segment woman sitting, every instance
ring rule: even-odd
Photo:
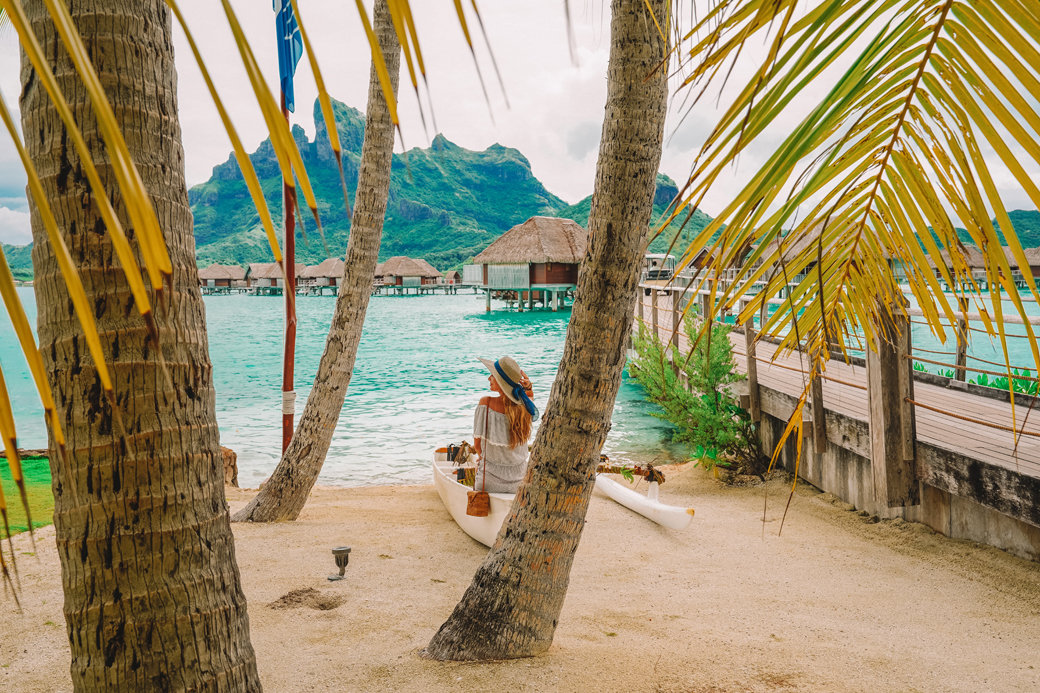
[[[474,414],[474,446],[481,459],[477,464],[474,489],[497,493],[514,493],[526,472],[529,439],[533,419],[538,417],[538,411],[531,399],[533,392],[530,380],[512,357],[502,357],[496,361],[479,359],[490,372],[488,380],[493,395],[482,397]]]

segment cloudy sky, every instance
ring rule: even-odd
[[[477,52],[490,97],[490,113],[450,0],[423,0],[414,4],[438,129],[450,140],[468,149],[481,150],[495,143],[518,149],[530,159],[534,173],[550,191],[572,203],[591,193],[605,97],[605,77],[609,46],[609,14],[605,0],[571,0],[576,59],[571,59],[562,0],[496,0],[480,3],[489,37],[504,79],[508,108],[479,35]],[[332,97],[364,110],[371,55],[353,4],[340,0],[298,0]],[[181,0],[181,4],[241,137],[251,152],[267,135],[218,2],[214,0]],[[205,181],[215,165],[228,159],[231,148],[179,27],[175,29],[180,111],[189,186]],[[698,148],[716,117],[716,98],[707,98],[684,120],[672,108],[661,169],[681,184]],[[30,239],[24,191],[25,180],[12,145],[0,137],[0,241],[22,244]],[[277,94],[277,61],[271,0],[232,0],[269,82]],[[743,155],[731,177],[719,183],[704,203],[705,211],[714,215],[763,161],[761,146],[768,147],[803,115],[796,105],[785,114],[773,136]],[[0,38],[0,88],[11,105],[18,93],[17,39],[10,28]],[[402,69],[401,114],[405,144],[408,148],[430,144],[418,116],[418,106]],[[305,58],[300,64],[296,79],[296,112],[292,118],[313,136],[312,105],[317,93]],[[1032,207],[1018,191],[1008,187],[1009,208]],[[754,50],[746,53],[748,71],[754,64]],[[743,76],[738,69],[731,78],[736,83]]]

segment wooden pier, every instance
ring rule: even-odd
[[[922,522],[949,536],[990,544],[1030,559],[1040,561],[1040,411],[1030,412],[1030,397],[1016,397],[1014,415],[1006,392],[912,370],[912,347],[907,337],[902,345],[891,345],[854,362],[828,361],[815,392],[803,408],[803,439],[801,459],[797,460],[795,440],[789,438],[781,457],[783,465],[809,482],[876,516]],[[777,346],[769,341],[749,339],[754,333],[736,326],[730,336],[738,369],[748,376],[744,402],[758,421],[765,450],[773,451],[807,386],[807,358],[798,353],[777,353]],[[636,308],[636,322],[687,354],[691,344],[682,330],[673,330],[686,302],[681,288],[644,284]]]

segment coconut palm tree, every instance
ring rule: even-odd
[[[641,256],[645,249],[657,171],[661,155],[666,106],[667,42],[657,23],[666,28],[665,0],[613,0],[607,101],[590,216],[588,250],[580,266],[577,293],[560,366],[531,454],[529,468],[501,533],[458,605],[425,649],[428,656],[439,659],[480,660],[530,656],[546,650],[551,643],[566,592],[573,557],[581,535],[601,448],[607,433],[626,357],[626,340],[631,328]]]
[[[325,348],[310,395],[291,442],[271,477],[249,504],[234,516],[235,521],[266,521],[295,520],[301,511],[321,469],[335,430],[350,380],[369,300],[379,248],[388,195],[394,137],[394,130],[377,67],[372,65],[364,140],[344,272]],[[373,29],[381,47],[393,94],[397,94],[401,50],[390,11],[385,0],[377,0],[374,12]]]
[[[52,435],[56,541],[61,562],[68,636],[72,650],[72,681],[77,690],[119,689],[256,690],[260,688],[225,500],[211,372],[185,181],[177,106],[170,12],[162,0],[74,0],[67,6],[117,116],[130,154],[153,201],[172,271],[155,319],[159,348],[136,311],[127,278],[114,260],[115,253],[80,160],[69,144],[68,134],[36,71],[23,52],[21,113],[27,149],[80,276],[95,319],[115,397],[107,397],[83,331],[70,317],[70,293],[62,279],[54,247],[47,239],[39,203],[31,198],[38,332],[66,443],[62,456]],[[126,220],[126,203],[114,181],[112,160],[103,144],[87,87],[80,79],[43,1],[25,2],[25,13],[53,68],[118,213]],[[140,239],[141,230],[126,226],[131,240]]]

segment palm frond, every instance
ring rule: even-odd
[[[282,115],[280,105],[275,101],[239,21],[228,0],[221,0],[228,21],[241,58],[265,121],[282,175],[282,179],[293,192],[296,188],[293,177],[294,171],[307,204],[320,231],[321,226],[316,199],[300,154],[287,121]]]
[[[94,164],[88,148],[66,100],[44,55],[38,40],[31,28],[19,0],[0,0],[0,4],[18,34],[20,42],[65,126],[93,192],[93,199],[109,232],[115,252],[123,269],[133,298],[154,342],[158,345],[158,335],[149,299],[139,267],[124,231]],[[156,288],[161,288],[162,277],[157,266],[152,278]]]
[[[176,0],[167,0],[167,4],[175,16],[185,35],[217,110],[222,123],[231,141],[236,160],[265,231],[275,261],[281,265],[283,261],[282,254],[267,204],[257,174],[236,130],[233,125],[214,84],[196,43]]]
[[[65,438],[57,413],[52,391],[45,372],[43,360],[38,349],[26,314],[16,291],[13,277],[4,252],[0,248],[0,294],[31,373],[44,410],[46,425],[52,433],[59,448],[60,454],[64,455]]]
[[[83,330],[88,349],[96,365],[99,379],[106,394],[111,397],[113,388],[110,374],[106,365],[99,335],[92,311],[81,280],[77,272],[71,255],[59,230],[38,175],[19,136],[4,99],[0,96],[0,116],[17,150],[23,166],[27,174],[30,194],[36,203],[61,274],[64,280],[78,320]]]
[[[764,287],[740,317],[745,320],[796,276],[785,308],[768,318],[762,332],[782,337],[785,346],[806,348],[818,363],[828,357],[828,333],[873,337],[881,327],[883,314],[905,312],[903,294],[892,265],[905,268],[908,290],[920,304],[933,331],[943,339],[965,307],[942,294],[940,280],[952,287],[974,285],[956,226],[963,226],[984,255],[994,315],[986,328],[1004,341],[1002,296],[1023,319],[1027,313],[1000,242],[1002,233],[1035,301],[1040,297],[983,151],[985,142],[1039,208],[1040,191],[1026,172],[1025,162],[1040,163],[1040,115],[1028,96],[1038,88],[1040,21],[1017,0],[888,0],[878,3],[826,0],[793,20],[793,2],[738,0],[718,4],[687,37],[693,44],[685,59],[695,64],[684,88],[702,90],[718,81],[746,43],[766,37],[769,51],[708,138],[684,190],[683,205],[694,208],[743,151],[777,125],[793,102],[808,101],[813,107],[712,224],[687,248],[682,261],[687,264],[703,250],[711,251],[712,272],[738,267],[737,278],[721,295],[720,308],[729,308],[764,281]],[[1026,154],[1021,161],[1009,144],[1017,143]],[[1040,364],[1035,340],[1030,340],[1035,364]],[[842,64],[841,75],[824,82]],[[782,260],[787,274],[776,271]]]
[[[118,123],[67,7],[58,0],[43,0],[57,31],[89,95],[98,124],[108,150],[110,160],[124,197],[128,214],[137,233],[154,290],[162,292],[163,278],[172,276],[172,265],[154,209],[139,173],[130,155]]]
[[[342,152],[330,97],[327,90],[313,46],[306,31],[302,16],[298,6],[297,0],[291,0],[292,6],[300,32],[304,47],[318,91],[320,105],[333,152],[337,165],[347,217],[351,216],[351,209],[342,160]],[[323,243],[326,242],[322,234]]]

